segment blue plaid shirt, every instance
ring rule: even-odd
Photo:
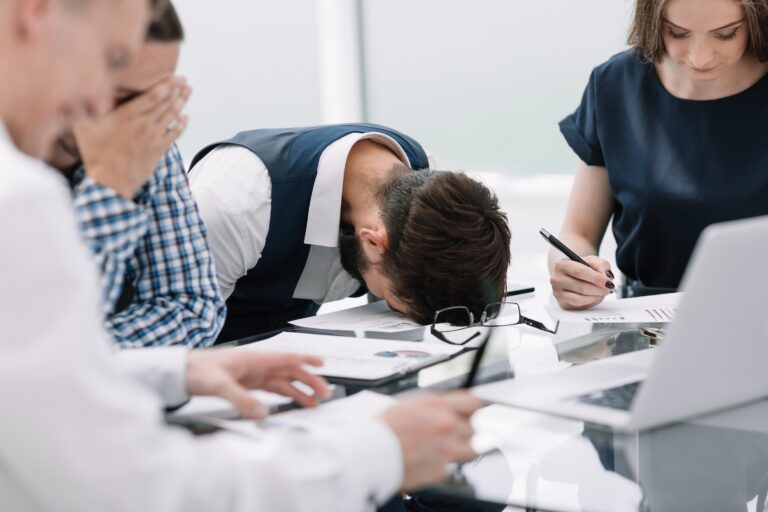
[[[86,177],[82,168],[74,174],[74,204],[81,231],[96,258],[103,280],[103,304],[107,327],[115,340],[123,347],[134,347],[184,344],[193,347],[206,347],[213,343],[223,324],[226,312],[225,303],[221,295],[206,237],[206,230],[190,191],[180,153],[174,144],[165,155],[152,176],[131,201]],[[132,299],[125,309],[115,312],[125,283],[131,285],[134,291]]]

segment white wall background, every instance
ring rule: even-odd
[[[577,107],[592,68],[623,49],[633,2],[629,0],[364,0],[364,10],[370,119],[392,125],[421,134],[446,166],[510,173],[571,172],[574,160],[559,134],[557,123]]]
[[[633,0],[362,0],[363,49],[368,120],[398,127],[431,147],[444,167],[522,174],[572,172],[576,161],[558,133],[557,122],[576,108],[592,68],[623,48]],[[323,121],[318,25],[320,3],[349,2],[342,0],[175,0],[188,34],[180,67],[195,89],[188,110],[192,121],[180,144],[187,160],[204,144],[247,128],[318,124]]]
[[[190,117],[190,127],[178,142],[187,163],[206,144],[234,135],[237,131],[261,127],[298,126],[321,123],[321,113],[317,51],[316,0],[174,0],[187,33],[187,40],[183,47],[179,71],[186,76],[193,88],[193,95],[186,110]]]

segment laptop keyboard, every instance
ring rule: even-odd
[[[576,397],[580,402],[621,410],[628,411],[635,396],[642,382],[634,382],[622,386],[594,392]]]

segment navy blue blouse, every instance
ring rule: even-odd
[[[697,240],[704,228],[712,223],[768,214],[768,74],[744,92],[721,99],[705,101],[685,100],[672,96],[661,83],[652,64],[643,60],[635,49],[619,54],[593,70],[579,109],[560,123],[560,129],[569,145],[586,164],[606,167],[616,205],[613,220],[613,229],[617,242],[617,265],[626,276],[648,287],[677,288]]]

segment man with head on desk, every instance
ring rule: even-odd
[[[315,314],[321,304],[366,291],[386,301],[391,308],[420,323],[430,323],[437,309],[459,305],[468,306],[478,317],[485,305],[486,287],[492,287],[494,297],[502,298],[510,256],[510,234],[505,215],[499,211],[497,199],[487,187],[461,173],[428,170],[434,166],[424,148],[413,139],[391,128],[370,124],[345,124],[301,128],[252,130],[204,148],[192,161],[189,182],[207,227],[222,292],[228,299],[228,314],[219,342],[279,329],[292,320]]]

